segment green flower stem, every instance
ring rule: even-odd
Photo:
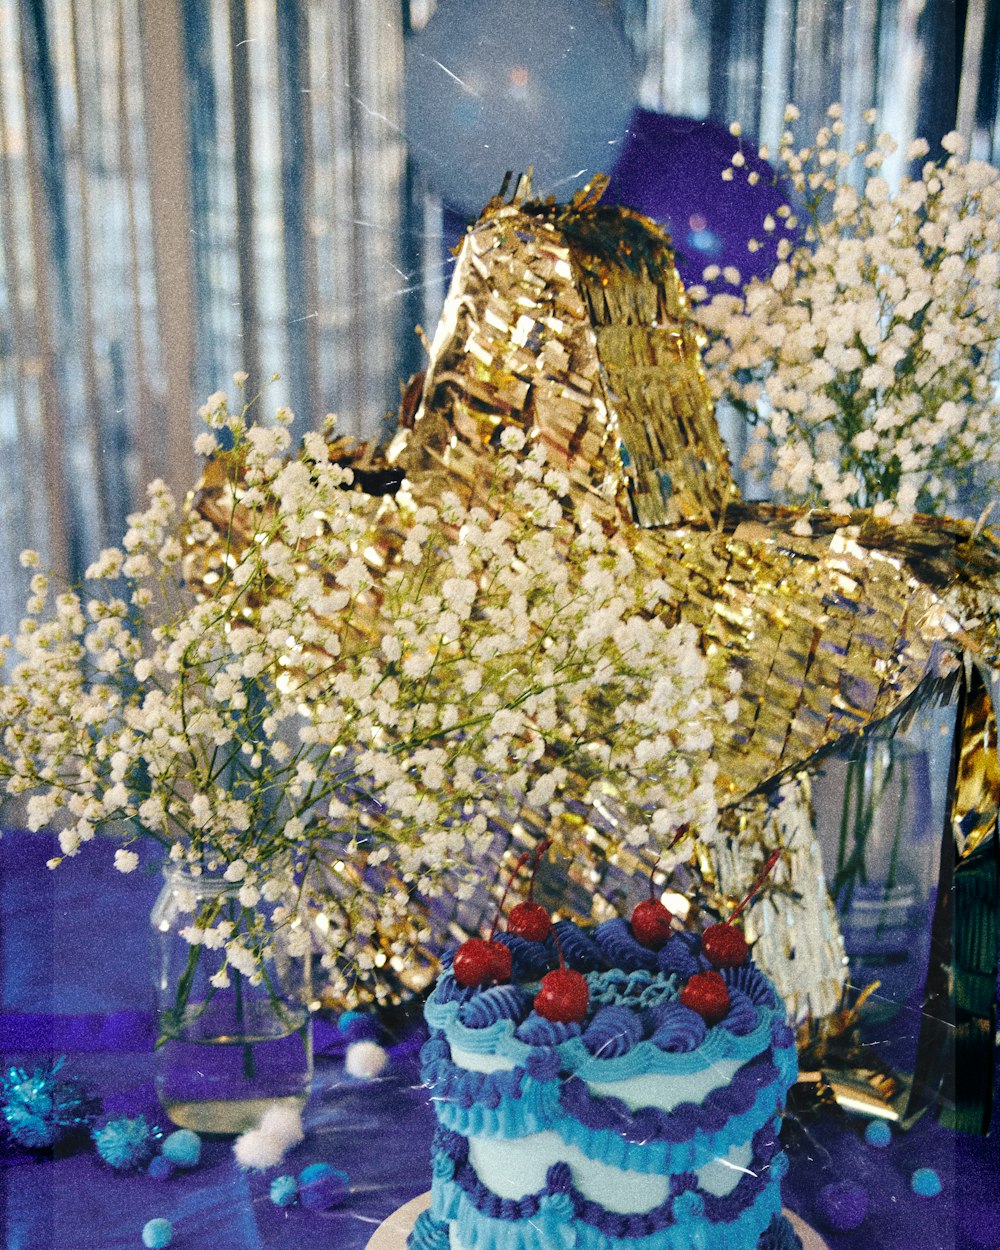
[[[245,1012],[243,994],[243,975],[239,972],[234,970],[232,974],[235,1004],[237,1035],[246,1039],[246,1031]],[[256,1067],[252,1043],[244,1039],[242,1046],[242,1066],[244,1078],[248,1081],[254,1081],[256,1074]]]
[[[178,1039],[181,1033],[203,948],[200,944],[191,944],[184,969],[178,981],[174,1005],[162,1014],[167,1026],[162,1028],[155,1044],[156,1050],[169,1041]],[[208,928],[221,909],[223,900],[217,899],[203,907],[197,918],[199,928]],[[197,1014],[202,1015],[214,996],[215,988],[210,986],[203,1003]]]

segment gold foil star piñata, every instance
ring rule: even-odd
[[[503,428],[514,425],[545,446],[548,458],[571,477],[573,508],[587,509],[606,526],[627,534],[635,559],[662,587],[658,612],[694,624],[706,649],[723,648],[743,676],[738,717],[715,741],[720,806],[734,811],[808,765],[825,748],[903,711],[930,692],[997,662],[1000,549],[992,535],[961,521],[921,517],[896,525],[864,511],[845,516],[742,501],[716,422],[702,369],[699,330],[692,320],[668,243],[655,224],[626,209],[601,206],[599,185],[565,206],[527,201],[523,184],[511,202],[495,199],[463,240],[416,409],[387,451],[382,469],[406,478],[400,499],[436,504],[447,489],[480,503]],[[962,798],[980,813],[978,848],[996,856],[997,769],[969,767],[979,781]],[[586,911],[588,895],[608,894],[606,863],[577,876],[577,909]],[[228,524],[229,510],[215,501],[210,478],[196,499],[202,515]],[[826,954],[835,981],[842,977],[835,933]],[[723,893],[739,889],[722,864],[715,866]],[[815,846],[798,847],[816,870]],[[981,717],[993,722],[988,698]]]

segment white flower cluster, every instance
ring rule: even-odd
[[[114,865],[125,873],[136,868],[135,840],[151,837],[193,872],[217,872],[237,889],[241,916],[223,926],[197,920],[186,932],[191,943],[224,953],[216,984],[227,984],[227,966],[250,976],[278,929],[300,955],[321,931],[335,959],[370,968],[375,920],[406,908],[409,890],[429,894],[475,870],[492,838],[490,818],[522,801],[541,812],[557,838],[589,803],[617,796],[628,844],[666,844],[681,824],[706,841],[716,832],[715,767],[709,757],[715,727],[729,712],[711,706],[708,668],[693,629],[659,620],[659,584],[637,566],[626,537],[564,507],[568,484],[516,430],[505,431],[488,507],[467,507],[450,495],[437,508],[381,503],[351,488],[351,472],[331,461],[325,438],[308,434],[301,456],[288,460],[286,425],[254,426],[215,395],[203,414],[212,430],[227,429],[231,450],[219,451],[244,544],[233,538],[206,594],[196,601],[184,589],[180,556],[185,540],[202,538],[201,521],[185,527],[164,483],[152,483],[147,510],[131,518],[121,551],[105,551],[87,571],[88,594],[51,592],[38,572],[7,685],[0,687],[0,775],[11,794],[27,794],[30,825],[59,827],[63,856],[72,856],[104,826],[117,837]],[[382,894],[359,873],[355,897],[332,908],[323,890],[346,863],[390,864],[403,888]]]
[[[763,222],[764,231],[779,233],[778,264],[768,280],[753,279],[741,295],[718,294],[698,312],[712,339],[706,358],[713,395],[731,400],[755,426],[746,467],[769,474],[770,489],[787,500],[845,512],[856,506],[874,507],[881,516],[908,517],[916,509],[931,512],[954,502],[974,471],[995,477],[1000,446],[1000,171],[983,162],[963,160],[961,140],[954,134],[944,138],[945,160],[924,162],[919,176],[905,177],[893,192],[882,167],[897,147],[889,135],[876,133],[874,113],[866,115],[870,139],[842,151],[845,126],[836,104],[812,145],[799,148],[792,128],[783,133],[775,169],[799,199]],[[911,164],[927,156],[928,144],[917,139],[905,154]],[[807,223],[800,238],[799,217]]]

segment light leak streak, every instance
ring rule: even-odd
[[[471,95],[481,99],[481,93],[477,92],[471,85],[462,79],[444,64],[435,58],[427,55],[426,53],[418,53],[423,57],[439,68],[465,91]]]
[[[737,1172],[757,1178],[758,1173],[749,1168],[738,1165],[734,1163],[727,1158],[718,1156],[712,1161],[729,1168]]]

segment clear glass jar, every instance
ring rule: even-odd
[[[247,916],[238,899],[239,886],[207,872],[195,877],[186,868],[171,865],[164,869],[164,885],[151,913],[158,1031],[155,1059],[155,1085],[160,1102],[173,1123],[203,1133],[237,1134],[256,1126],[264,1109],[276,1103],[304,1107],[309,1095],[313,1069],[309,958],[289,956],[277,932],[273,937],[273,954],[253,977],[225,964],[225,950],[221,944],[190,943],[182,932],[193,926],[207,931],[226,921],[233,926],[230,937],[238,936]]]
[[[866,1007],[866,1019],[873,1024],[891,1019],[903,1009],[926,970],[930,928],[927,912],[940,828],[933,811],[928,751],[904,739],[872,736],[826,764],[825,775],[813,790],[818,833],[828,868],[853,978],[861,986],[877,979],[881,986]]]

